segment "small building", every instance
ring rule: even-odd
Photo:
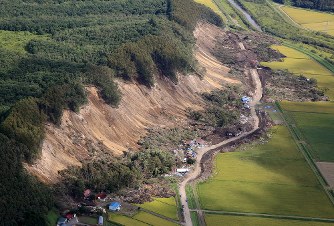
[[[65,216],[67,220],[73,219],[74,218],[74,214],[72,213],[67,213]]]
[[[96,196],[97,199],[103,201],[105,201],[106,197],[107,199],[107,194],[104,192],[100,192],[102,193],[98,193]]]
[[[99,216],[98,221],[98,225],[103,225],[103,220],[104,222],[103,216]]]
[[[187,168],[180,168],[175,171],[178,173],[185,173],[189,172],[189,169]]]
[[[118,202],[113,202],[109,204],[109,210],[112,211],[119,211],[121,207],[121,204]]]
[[[57,226],[64,226],[67,222],[68,220],[66,218],[62,217],[60,217],[57,222]]]
[[[247,96],[243,96],[241,99],[241,100],[243,103],[247,103],[251,101],[251,98]]]

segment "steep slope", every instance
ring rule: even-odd
[[[214,48],[217,36],[224,35],[224,31],[207,23],[198,25],[194,33],[197,40],[196,58],[201,66],[205,68],[204,78],[200,79],[197,75],[179,75],[179,83],[176,85],[171,82],[158,77],[155,87],[151,89],[138,84],[130,84],[122,81],[118,81],[122,96],[122,100],[118,108],[113,108],[103,102],[99,96],[95,87],[87,87],[88,103],[77,113],[65,110],[61,125],[57,127],[50,124],[46,126],[46,136],[43,145],[41,158],[33,165],[25,167],[32,173],[38,176],[41,180],[51,183],[57,181],[59,171],[71,165],[80,165],[80,161],[102,154],[104,150],[110,151],[116,155],[121,155],[125,150],[138,148],[137,141],[146,134],[148,128],[157,127],[171,127],[184,125],[187,121],[186,112],[187,108],[201,109],[204,104],[198,94],[210,91],[214,89],[221,88],[223,83],[239,83],[239,81],[226,77],[229,70],[215,59],[210,53],[210,49]]]

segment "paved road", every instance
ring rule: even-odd
[[[251,69],[250,72],[255,88],[253,98],[251,103],[249,104],[251,109],[251,116],[253,120],[253,128],[251,131],[244,133],[238,137],[234,137],[214,145],[213,145],[198,149],[198,152],[194,168],[194,170],[190,172],[186,175],[184,179],[181,183],[179,189],[179,193],[181,196],[181,203],[184,207],[183,214],[184,212],[185,226],[191,226],[192,224],[189,207],[186,201],[186,193],[185,188],[187,183],[195,179],[200,175],[201,171],[201,167],[200,163],[202,158],[205,153],[209,151],[220,147],[229,143],[240,139],[256,131],[259,127],[259,119],[256,113],[255,105],[259,103],[262,97],[262,85],[258,74],[256,69]]]

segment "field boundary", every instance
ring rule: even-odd
[[[333,73],[334,73],[334,65],[325,59],[304,49],[305,48],[298,47],[293,44],[287,42],[283,42],[282,45],[296,50],[305,54],[310,57],[317,62]]]
[[[266,1],[270,7],[274,10],[279,14],[280,14],[283,19],[288,23],[293,26],[303,29],[307,30],[309,30],[303,27],[292,19],[282,8],[284,5],[282,5],[275,3],[271,3],[267,0]]]
[[[259,217],[265,218],[280,219],[284,219],[295,220],[306,221],[325,222],[334,222],[334,219],[327,218],[307,217],[300,216],[286,215],[282,215],[268,214],[260,213],[240,212],[221,211],[207,210],[201,210],[204,212],[210,214],[223,215],[240,216]],[[194,211],[196,210],[191,210]]]
[[[292,126],[291,119],[283,109],[280,104],[276,100],[276,105],[278,109],[281,114],[284,121],[298,148],[301,152],[302,153],[311,169],[314,173],[320,184],[323,188],[325,192],[334,207],[334,199],[333,195],[329,189],[328,190],[329,186],[327,182],[321,173],[312,156],[309,150],[309,147],[305,145],[304,140],[302,134],[297,127]]]

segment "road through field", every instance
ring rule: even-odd
[[[262,97],[263,90],[262,89],[262,85],[258,73],[256,69],[251,69],[249,72],[255,87],[253,96],[252,100],[250,104],[251,112],[251,117],[253,121],[253,128],[251,131],[244,133],[238,137],[234,137],[223,141],[217,144],[198,149],[198,152],[195,165],[193,171],[189,172],[181,183],[179,188],[179,192],[182,205],[184,206],[183,211],[185,223],[186,226],[191,226],[192,224],[191,218],[190,211],[186,198],[186,187],[187,183],[196,179],[200,175],[201,171],[201,160],[204,154],[209,151],[220,147],[229,143],[243,138],[255,132],[259,127],[259,118],[256,113],[255,107],[260,101]]]

